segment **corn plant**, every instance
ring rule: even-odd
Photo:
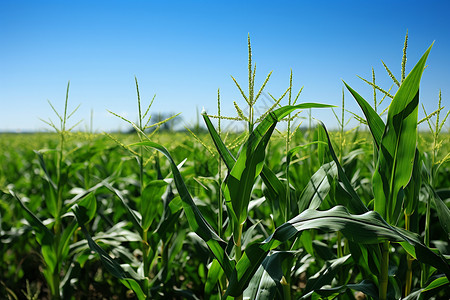
[[[28,222],[33,229],[35,234],[36,240],[41,247],[42,258],[44,263],[43,274],[50,290],[50,296],[54,299],[61,299],[63,296],[63,288],[68,282],[72,269],[71,265],[67,261],[72,237],[77,227],[77,224],[73,217],[73,214],[68,213],[75,200],[83,207],[95,205],[95,197],[89,192],[79,194],[74,201],[65,202],[68,187],[66,184],[69,173],[69,166],[66,162],[65,143],[70,132],[79,122],[74,125],[70,128],[67,127],[67,123],[70,118],[76,111],[78,107],[70,113],[68,111],[68,101],[69,85],[68,83],[63,114],[59,114],[50,102],[51,107],[58,117],[60,123],[59,127],[51,121],[44,121],[54,129],[59,134],[59,147],[55,152],[55,161],[49,161],[50,165],[54,163],[56,174],[50,173],[49,165],[44,157],[44,151],[36,151],[41,169],[43,173],[42,177],[45,182],[43,192],[46,208],[49,214],[47,219],[44,221],[37,217],[25,204],[22,197],[18,195],[11,189],[8,193],[16,199],[27,215]],[[62,274],[68,278],[61,278]]]
[[[397,225],[403,212],[409,217],[417,205],[418,198],[417,192],[411,191],[417,183],[418,175],[413,176],[414,164],[417,169],[419,154],[416,150],[419,95],[419,85],[421,76],[424,69],[426,60],[431,49],[431,45],[417,64],[401,84],[389,107],[386,125],[371,106],[357,93],[346,84],[345,84],[363,111],[373,139],[378,159],[376,169],[372,179],[374,198],[374,210],[391,225]],[[379,283],[379,299],[387,299],[389,280],[388,268],[389,262],[390,242],[386,241],[380,244],[381,255],[378,285]],[[407,296],[411,289],[411,270],[409,265],[406,290]],[[412,257],[421,261],[420,257],[411,252],[407,251]],[[411,180],[412,185],[408,186]],[[408,224],[408,217],[405,222]]]

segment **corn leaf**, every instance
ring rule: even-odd
[[[349,194],[350,198],[348,199],[341,198],[344,203],[340,203],[345,205],[352,213],[361,214],[367,212],[368,210],[367,208],[355,191],[352,186],[341,165],[340,164],[332,146],[331,140],[329,136],[328,132],[324,124],[320,121],[319,121],[325,132],[328,143],[329,150],[332,157],[336,165],[338,173],[339,178],[342,182],[344,186],[346,192]]]
[[[326,211],[319,211],[308,209],[303,212],[299,215],[276,229],[273,234],[264,241],[259,243],[255,243],[247,247],[241,259],[236,266],[237,271],[231,279],[226,293],[231,296],[236,296],[241,294],[264,259],[268,252],[305,230],[312,229],[319,229],[327,232],[334,231],[341,231],[345,237],[351,241],[362,244],[376,244],[388,240],[395,242],[406,242],[411,245],[415,252],[417,258],[420,262],[428,264],[445,273],[447,277],[450,277],[450,266],[446,260],[426,247],[420,240],[419,236],[396,227],[390,225],[384,221],[378,213],[372,211],[359,215],[353,215],[349,213],[347,209],[342,206],[338,206]]]
[[[94,241],[88,232],[85,226],[84,227],[85,222],[83,222],[89,218],[85,215],[86,211],[85,210],[81,210],[79,204],[75,204],[72,209],[77,219],[79,225],[84,235],[88,242],[90,249],[97,253],[100,257],[102,263],[105,267],[112,275],[116,277],[126,286],[131,289],[135,292],[138,299],[145,299],[147,295],[143,292],[142,288],[145,284],[145,278],[138,276],[135,272],[131,273],[124,270],[121,265],[108,255],[109,254]]]
[[[225,251],[227,244],[217,234],[209,223],[205,219],[191,197],[176,165],[170,154],[165,147],[150,141],[144,141],[132,145],[141,146],[147,146],[155,149],[162,153],[169,160],[174,179],[177,189],[182,201],[184,211],[191,229],[206,242],[211,251],[219,262],[227,276],[230,276],[234,269],[234,262],[229,259]]]
[[[281,212],[279,200],[286,198],[286,187],[278,178],[271,169],[264,165],[260,175],[264,183],[267,188],[267,196],[270,201],[273,208],[274,209],[275,219],[277,219]],[[230,172],[233,167],[236,161],[236,159],[231,153],[225,145],[215,129],[209,118],[206,112],[203,116],[205,122],[211,137],[222,159]]]
[[[405,215],[411,216],[417,209],[419,201],[419,195],[422,181],[421,180],[421,165],[422,159],[419,150],[416,148],[414,159],[412,174],[411,178],[405,189],[404,210]]]
[[[449,279],[443,275],[432,280],[424,287],[412,293],[403,299],[404,300],[416,300],[423,299],[422,294],[423,293],[428,291],[432,291],[434,289],[446,286],[449,286]],[[427,297],[430,297],[432,294],[427,293]]]
[[[248,286],[243,293],[244,299],[265,300],[282,299],[282,287],[281,282],[283,275],[282,262],[286,259],[294,256],[296,252],[286,251],[276,251],[266,256],[266,257],[252,278]]]
[[[141,196],[141,209],[140,211],[142,215],[142,226],[143,230],[148,230],[152,224],[154,220],[157,215],[158,209],[162,204],[162,196],[166,190],[167,186],[166,182],[162,180],[155,180],[148,183],[148,185],[144,189]]]
[[[57,263],[57,259],[54,242],[55,238],[54,234],[42,223],[42,221],[29,210],[22,201],[14,192],[10,190],[9,193],[18,201],[20,205],[26,212],[30,217],[29,221],[35,233],[36,239],[40,245],[42,254],[47,267],[50,271],[50,273],[53,273],[56,267]]]
[[[309,181],[307,185],[303,190],[301,195],[298,201],[299,213],[303,212],[307,208],[313,209],[317,209],[323,201],[328,194],[331,188],[329,178],[333,178],[337,176],[337,168],[335,162],[331,162],[322,165],[313,175]]]
[[[415,152],[417,136],[417,123],[419,96],[419,87],[421,76],[425,67],[426,60],[431,49],[431,45],[404,81],[394,97],[388,111],[387,123],[382,137],[379,152],[377,167],[373,176],[374,208],[389,224],[396,224],[401,211],[403,196],[403,190],[409,181],[411,176]]]
[[[314,275],[308,279],[308,281],[304,291],[306,293],[315,290],[319,289],[326,285],[330,285],[332,281],[336,276],[337,272],[339,271],[341,267],[351,264],[353,261],[352,257],[350,254],[339,258],[331,260],[326,261],[322,269]]]
[[[379,148],[383,134],[384,129],[385,125],[382,119],[368,103],[368,102],[355,91],[346,83],[344,81],[344,84],[353,96],[359,105],[365,115],[368,126],[371,133],[377,149]]]
[[[432,190],[432,195],[436,208],[436,210],[438,217],[441,226],[447,234],[448,239],[450,239],[450,210],[447,206],[442,200],[436,192],[431,186],[427,187]]]
[[[312,291],[302,296],[300,299],[333,299],[350,289],[351,290],[360,291],[369,296],[375,299],[378,299],[378,290],[374,283],[364,280],[362,282],[355,284],[349,284],[337,287],[331,288],[326,288]]]
[[[207,280],[206,280],[204,292],[205,292],[205,298],[208,299],[212,293],[214,288],[217,284],[220,278],[224,274],[222,269],[219,263],[216,259],[213,259],[213,260],[208,271]]]
[[[239,224],[243,224],[247,217],[247,211],[251,193],[255,179],[261,172],[263,168],[265,155],[265,149],[272,133],[275,128],[276,123],[293,111],[299,109],[332,107],[329,105],[310,103],[304,103],[299,105],[282,107],[269,113],[251,133],[247,141],[240,150],[239,155],[233,167],[225,180],[224,189],[224,195],[227,205],[233,211],[229,214],[234,217]]]

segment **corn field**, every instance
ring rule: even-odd
[[[277,98],[269,94],[273,102],[262,115],[254,108],[271,76],[270,72],[260,88],[255,87],[255,68],[252,62],[250,38],[248,42],[248,91],[232,77],[248,107],[241,108],[235,101],[236,116],[221,116],[220,92],[217,96],[217,113],[201,112],[201,126],[181,132],[162,132],[159,128],[172,117],[157,123],[151,123],[152,101],[144,106],[136,79],[138,118],[135,123],[111,111],[116,118],[134,128],[134,134],[74,132],[76,110],[70,110],[69,84],[62,113],[50,104],[58,119],[45,121],[55,133],[0,134],[0,299],[351,299],[448,299],[450,292],[450,209],[450,135],[446,124],[449,113],[443,109],[440,93],[435,111],[427,114],[419,98],[419,86],[432,46],[426,50],[409,74],[405,72],[407,40],[406,36],[400,79],[384,66],[393,83],[393,87],[379,87],[373,79],[364,79],[375,98],[365,100],[345,79],[344,88],[350,95],[339,108],[323,103],[305,103],[294,89],[292,72],[285,92]],[[311,109],[329,110],[340,125],[331,131],[319,120],[313,120]],[[239,132],[224,131],[224,121],[245,124],[245,129]],[[355,100],[360,111],[347,112],[344,105]],[[350,115],[360,124],[349,129],[345,117]],[[301,122],[301,117],[309,119],[309,127]],[[422,120],[418,118],[420,110],[426,115]],[[426,130],[418,130],[420,123]]]

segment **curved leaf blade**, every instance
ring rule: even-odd
[[[411,177],[416,146],[417,134],[417,123],[419,96],[419,87],[420,81],[428,55],[431,49],[431,45],[404,81],[395,95],[389,108],[386,126],[381,141],[378,160],[377,167],[373,176],[374,208],[389,224],[396,224],[401,211],[403,196],[403,189],[408,183]]]

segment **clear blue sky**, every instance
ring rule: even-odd
[[[185,122],[190,125],[195,121],[196,111],[204,107],[210,113],[216,113],[217,88],[221,89],[222,113],[231,116],[235,116],[233,100],[244,106],[244,102],[231,79],[231,74],[247,89],[247,35],[252,36],[253,62],[257,64],[256,86],[260,86],[268,72],[274,71],[265,91],[279,97],[287,87],[291,68],[294,75],[294,92],[305,86],[300,99],[304,102],[318,102],[341,105],[342,78],[371,102],[372,89],[355,76],[371,78],[371,67],[375,68],[377,80],[382,87],[389,88],[391,82],[382,65],[382,59],[399,78],[405,32],[409,32],[407,72],[411,69],[431,43],[435,40],[421,84],[421,100],[429,111],[436,109],[439,89],[442,89],[443,105],[449,105],[450,93],[450,1],[16,1],[2,0],[0,6],[0,131],[24,131],[49,129],[39,118],[57,120],[47,102],[49,99],[59,111],[63,110],[66,87],[70,79],[69,108],[82,104],[73,118],[86,120],[80,127],[87,127],[92,109],[94,113],[94,127],[97,131],[127,129],[126,123],[107,113],[107,109],[136,121],[137,109],[134,76],[139,80],[142,101],[147,104],[156,93],[152,112],[181,112]],[[331,127],[335,125],[331,111],[316,111],[312,113]],[[346,108],[361,113],[350,95],[346,93]]]

